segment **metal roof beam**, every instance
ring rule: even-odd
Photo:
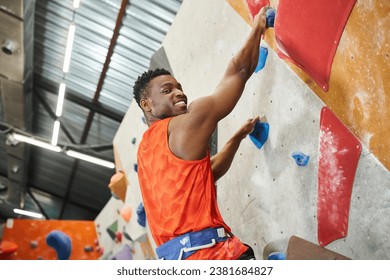
[[[73,102],[90,110],[100,114],[118,122],[122,122],[124,115],[124,113],[99,103],[94,104],[91,101],[81,97],[79,93],[67,89],[65,96],[66,100]],[[34,79],[34,84],[35,88],[40,87],[44,89],[53,94],[56,94],[58,90],[58,84],[55,84],[51,81],[41,77],[35,76]]]
[[[104,82],[108,70],[112,55],[113,55],[117,40],[119,36],[119,32],[122,25],[123,17],[125,16],[127,4],[128,4],[128,0],[122,0],[121,6],[117,18],[116,23],[107,53],[107,54],[96,90],[93,99],[92,103],[97,105],[100,95],[101,91],[103,87]],[[87,119],[81,139],[80,143],[83,144],[86,142],[95,112],[94,111],[90,111]]]
[[[57,118],[56,114],[55,114],[46,101],[42,96],[41,92],[39,90],[35,90],[35,95],[53,120],[56,120]],[[59,121],[61,122],[61,129],[65,134],[71,143],[75,144],[76,142],[64,123],[63,121]]]

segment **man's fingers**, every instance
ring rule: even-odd
[[[260,119],[260,117],[258,116],[252,119],[252,124],[256,124]]]

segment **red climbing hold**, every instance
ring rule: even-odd
[[[4,254],[10,254],[16,251],[18,247],[18,245],[16,243],[8,241],[1,241],[0,246],[0,256]]]
[[[352,190],[355,174],[360,156],[362,147],[358,140],[344,125],[329,108],[325,107],[321,110],[319,149],[318,178],[317,214],[318,224],[318,237],[319,245],[324,246],[337,239],[347,236],[349,210]]]
[[[253,19],[256,16],[262,7],[269,5],[269,0],[246,0],[248,8]]]
[[[120,232],[116,232],[115,237],[116,235],[116,237],[115,241],[120,242],[122,241],[122,233]]]
[[[304,0],[279,0],[277,10],[277,16],[275,20],[275,36],[278,46],[278,53],[281,58],[290,60],[305,71],[321,86],[324,91],[328,90],[331,69],[334,57],[345,26],[356,0],[339,0],[335,1],[321,0],[312,1]]]

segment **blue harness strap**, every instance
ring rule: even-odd
[[[229,235],[224,228],[209,228],[199,231],[186,233],[168,241],[156,248],[156,252],[159,258],[165,260],[177,260],[186,259],[200,249],[209,248],[213,246],[218,242],[222,242],[228,239]]]

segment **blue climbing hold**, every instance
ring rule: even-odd
[[[265,65],[268,54],[268,49],[264,47],[260,46],[259,54],[258,63],[256,67],[255,72],[256,73],[263,69]]]
[[[252,141],[256,146],[259,149],[261,149],[265,142],[267,141],[269,133],[269,124],[264,122],[257,122],[255,125],[254,129],[249,135],[249,136]]]
[[[134,164],[134,171],[137,172],[138,172],[138,164]]]
[[[72,250],[72,245],[70,237],[63,232],[58,230],[54,230],[50,232],[46,238],[46,243],[50,246],[54,248],[56,250],[58,259],[61,260],[68,260]]]
[[[270,8],[266,10],[266,28],[273,27],[274,27],[274,22],[276,13],[275,10],[276,9]]]
[[[142,201],[138,206],[136,211],[138,216],[137,220],[138,224],[142,226],[143,227],[147,226],[146,225],[146,215],[144,207]]]
[[[147,124],[146,119],[143,115],[141,118],[141,119],[144,124]]]
[[[135,144],[136,142],[136,137],[133,137],[131,142],[133,143],[131,144]]]
[[[295,161],[298,166],[306,166],[308,163],[310,156],[304,154],[300,152],[295,152],[292,154],[292,158],[293,157]]]
[[[284,253],[280,252],[273,252],[275,253],[271,253],[267,258],[269,260],[286,260],[286,255]]]

